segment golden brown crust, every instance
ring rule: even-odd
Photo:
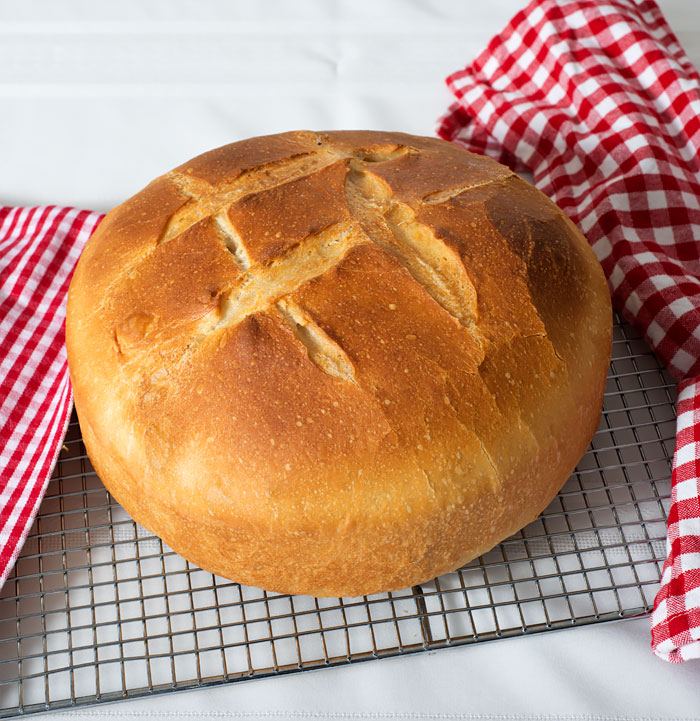
[[[228,217],[235,228],[252,262],[265,263],[274,259],[309,236],[350,218],[344,192],[348,160],[343,158],[315,172],[261,191],[248,194],[233,204],[228,210]],[[279,212],[286,208],[293,209],[293,212]]]
[[[252,139],[212,151],[167,174],[110,213],[88,244],[70,288],[67,324],[69,364],[86,447],[102,480],[133,517],[199,566],[241,582],[283,592],[353,596],[414,585],[462,565],[531,521],[551,500],[585,450],[598,422],[610,348],[611,308],[603,274],[584,238],[548,199],[495,162],[435,139],[364,131],[314,133],[306,131]]]

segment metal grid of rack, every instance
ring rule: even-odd
[[[612,359],[600,426],[586,455],[556,498],[536,521],[466,567],[417,588],[356,599],[323,599],[284,596],[242,586],[194,567],[130,519],[101,485],[86,456],[77,421],[73,419],[39,515],[14,570],[0,595],[0,717],[10,716],[301,671],[639,615],[650,611],[663,563],[675,424],[675,387],[642,340],[616,318]]]

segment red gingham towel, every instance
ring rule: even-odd
[[[82,249],[102,216],[91,212],[58,207],[18,208],[0,207],[0,588],[11,569],[34,518],[61,446],[70,414],[72,398],[68,374],[64,332],[65,306],[69,282]]]
[[[494,156],[517,170],[530,169],[536,185],[566,211],[586,235],[606,272],[615,307],[640,331],[679,383],[677,438],[672,481],[672,505],[668,525],[668,555],[652,618],[652,646],[657,656],[675,662],[700,657],[700,215],[700,79],[653,0],[533,0],[472,64],[446,79],[456,101],[440,122],[438,133],[473,150]]]

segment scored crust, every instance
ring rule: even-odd
[[[551,201],[500,164],[436,139],[369,131],[301,132],[249,139],[211,151],[161,177],[106,216],[83,253],[70,288],[67,319],[68,358],[76,405],[88,454],[105,485],[132,516],[196,565],[233,580],[275,591],[326,596],[353,596],[413,586],[461,566],[533,520],[553,498],[585,450],[599,419],[611,343],[611,307],[604,275],[585,239]]]

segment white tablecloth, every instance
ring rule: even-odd
[[[67,204],[99,210],[108,209],[165,170],[202,151],[247,136],[293,129],[378,128],[432,135],[437,117],[450,101],[443,77],[472,58],[523,4],[523,0],[258,0],[63,0],[0,0],[0,204]],[[155,716],[296,719],[569,719],[700,719],[700,664],[671,667],[653,657],[649,648],[648,620],[637,619],[317,672],[62,713],[51,717]],[[700,66],[700,5],[697,0],[660,0],[663,9],[694,63]]]

